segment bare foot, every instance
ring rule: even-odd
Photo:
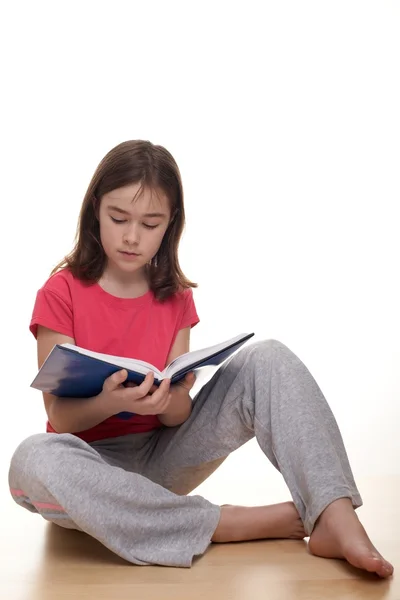
[[[296,508],[292,502],[284,502],[286,503],[257,507],[249,507],[226,505],[221,506],[221,517],[217,528],[211,541],[221,543],[273,538],[302,539],[306,536],[303,525]]]
[[[358,518],[349,499],[344,498],[336,501],[329,505],[319,518],[309,540],[309,549],[312,554],[327,558],[335,558],[347,560],[352,566],[374,573],[383,578],[391,576],[394,570],[392,565],[383,558],[373,545]]]

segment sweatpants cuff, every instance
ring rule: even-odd
[[[313,504],[306,509],[306,515],[304,523],[304,528],[306,532],[307,536],[311,535],[317,520],[324,510],[333,502],[342,498],[348,498],[352,501],[353,509],[360,508],[363,504],[362,498],[358,492],[351,493],[350,488],[344,487],[342,488],[336,488],[332,491],[330,491],[323,495],[322,498],[319,498],[317,503]]]
[[[188,549],[191,551],[186,556],[182,556],[178,563],[173,566],[190,568],[192,565],[194,557],[204,554],[211,543],[211,539],[219,523],[221,516],[221,507],[217,505],[212,505],[209,512],[209,517],[200,529],[195,537],[192,541],[193,543],[189,545],[190,541],[188,539]]]

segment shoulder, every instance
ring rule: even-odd
[[[72,292],[73,280],[72,274],[66,270],[62,270],[49,277],[37,293],[30,325],[30,329],[36,338],[38,324],[68,336],[73,337],[73,296]]]
[[[61,303],[73,311],[73,306],[77,303],[85,303],[86,294],[85,293],[85,283],[74,277],[70,270],[67,267],[51,275],[40,288],[37,293],[37,303],[43,301],[49,303]]]
[[[193,302],[193,292],[192,288],[182,288],[170,296],[163,302],[168,305],[173,306],[178,309],[184,308],[189,303]]]
[[[69,268],[64,268],[50,276],[40,289],[40,291],[53,293],[60,296],[64,299],[72,298],[75,291],[84,287],[83,282],[73,276]]]
[[[183,288],[179,290],[176,294],[178,301],[183,302],[183,303],[193,299],[193,290],[190,286],[189,288]]]
[[[192,327],[199,322],[199,318],[197,312],[193,296],[193,288],[187,288],[181,289],[168,299],[169,302],[175,317],[178,329],[190,326]]]

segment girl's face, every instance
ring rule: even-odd
[[[99,212],[100,234],[101,242],[108,259],[108,265],[122,274],[134,273],[137,275],[156,254],[161,244],[164,235],[168,227],[171,213],[168,199],[161,190],[156,191],[143,188],[141,193],[133,203],[132,200],[140,187],[140,183],[122,187],[105,194],[101,199]]]

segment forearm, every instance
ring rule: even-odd
[[[171,389],[172,396],[170,405],[165,413],[158,415],[158,418],[163,425],[170,427],[176,426],[181,424],[187,420],[191,413],[192,407],[192,400],[187,390],[179,387],[175,390]]]
[[[111,409],[104,400],[102,394],[98,395],[90,398],[62,398],[54,397],[48,409],[48,415],[49,421],[57,433],[71,433],[83,431],[94,427],[108,418],[117,412]]]

